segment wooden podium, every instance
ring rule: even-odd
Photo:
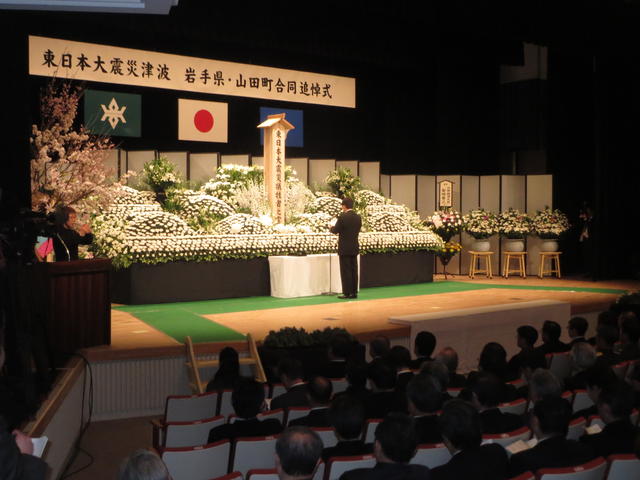
[[[36,266],[41,270],[36,273],[42,289],[41,294],[32,293],[42,298],[48,342],[53,354],[55,366],[61,366],[71,354],[82,348],[110,344],[111,337],[110,272],[112,262],[108,259],[93,259],[67,262],[41,263]]]

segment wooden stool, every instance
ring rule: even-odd
[[[525,261],[527,252],[519,252],[503,251],[504,256],[503,277],[508,278],[510,273],[518,273],[522,278],[526,278],[526,268]],[[518,269],[511,269],[510,264],[512,259],[516,259],[518,262]]]
[[[471,256],[471,260],[469,272],[469,277],[474,278],[475,274],[485,273],[488,278],[492,278],[492,266],[491,264],[493,252],[489,251],[486,252],[468,251]],[[476,266],[481,258],[484,258],[485,262],[485,269],[477,269]]]
[[[561,252],[540,252],[540,257],[539,272],[538,277],[543,278],[547,274],[555,275],[557,278],[561,278],[560,258]],[[549,262],[549,270],[545,269],[545,262],[548,258]],[[553,269],[555,260],[555,269]]]

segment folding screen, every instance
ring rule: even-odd
[[[380,162],[359,162],[358,170],[361,182],[365,187],[372,190],[376,192],[380,191]]]

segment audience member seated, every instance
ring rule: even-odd
[[[600,393],[597,406],[599,415],[605,424],[603,431],[597,434],[586,434],[581,437],[580,441],[592,447],[597,455],[605,457],[614,454],[634,453],[634,443],[639,430],[631,424],[629,417],[633,409],[634,397],[633,389],[621,380],[608,386]]]
[[[534,371],[529,380],[529,393],[528,398],[531,404],[534,404],[543,398],[554,397],[560,398],[563,392],[562,384],[552,372],[546,369],[539,368]]]
[[[323,446],[320,437],[314,432],[307,427],[301,426],[295,426],[286,429],[276,442],[275,463],[277,473],[280,480],[308,480],[312,478],[320,461]]]
[[[620,335],[621,347],[620,356],[620,360],[623,361],[635,360],[640,358],[640,347],[638,343],[640,339],[640,323],[634,313],[633,315],[624,316],[621,322]]]
[[[634,408],[640,409],[640,363],[636,363],[631,365],[627,374],[627,379],[634,391]],[[640,444],[640,438],[639,441]]]
[[[586,319],[582,317],[572,317],[569,321],[567,328],[568,330],[568,334],[572,341],[568,345],[571,349],[575,344],[587,342],[587,340],[585,336],[588,329],[588,323]]]
[[[440,443],[442,440],[438,423],[438,412],[442,407],[442,397],[437,380],[433,376],[421,374],[414,377],[407,386],[407,393],[408,409],[409,413],[414,419],[417,436],[417,440],[419,444],[432,443]]]
[[[415,454],[417,447],[417,441],[412,419],[405,414],[397,413],[390,413],[378,426],[375,433],[374,452],[377,464],[372,468],[362,468],[345,472],[339,480],[427,480],[431,477],[429,467],[409,463]]]
[[[415,370],[419,370],[423,362],[433,360],[431,357],[436,345],[436,339],[433,333],[426,331],[421,331],[416,336],[414,342],[414,353],[416,357],[411,364],[411,368]]]
[[[465,386],[466,382],[466,376],[457,373],[459,360],[457,352],[451,347],[445,347],[436,355],[436,360],[442,362],[447,368],[449,372],[449,382],[448,384],[449,388],[461,388]]]
[[[534,472],[542,468],[555,468],[576,466],[590,461],[595,455],[591,447],[576,441],[566,439],[571,413],[571,407],[568,401],[559,397],[547,397],[542,399],[535,404],[531,418],[531,427],[538,442],[535,446],[527,450],[511,455],[510,477],[514,477],[526,471]]]
[[[498,407],[502,393],[502,383],[490,373],[483,373],[478,379],[472,389],[472,404],[478,409],[482,428],[482,434],[499,434],[513,431],[524,426],[524,424],[521,416],[510,413],[502,413]]]
[[[206,391],[210,392],[227,389],[232,389],[236,381],[240,376],[239,359],[237,351],[231,347],[224,347],[219,354],[219,366],[217,371],[211,381],[207,384]]]
[[[270,409],[274,409],[303,406],[308,406],[308,402],[306,385],[303,381],[304,374],[302,364],[297,359],[289,358],[283,358],[278,364],[278,372],[280,379],[287,391],[271,400]]]
[[[371,358],[371,362],[378,360],[385,360],[391,348],[390,342],[389,338],[383,335],[379,335],[370,341],[369,346],[369,354]]]
[[[365,398],[364,402],[366,418],[384,418],[388,413],[393,411],[406,412],[406,398],[403,392],[399,392],[395,390],[396,380],[396,370],[385,361],[374,361],[368,368],[368,375],[372,388],[372,394]]]
[[[389,363],[396,369],[397,373],[396,390],[400,391],[404,391],[408,383],[414,376],[413,372],[410,368],[411,360],[411,356],[409,351],[406,347],[400,346],[395,346],[391,348],[388,357]]]
[[[543,344],[536,349],[546,355],[549,354],[565,352],[569,349],[568,345],[561,341],[560,342],[561,331],[561,327],[557,322],[548,320],[544,322],[542,329],[542,340]]]
[[[299,425],[311,427],[326,427],[330,426],[328,415],[329,404],[332,394],[332,384],[330,380],[325,377],[316,376],[307,383],[307,393],[308,403],[311,408],[309,414],[303,417],[293,420],[288,425],[295,426]]]
[[[367,388],[368,370],[368,366],[364,361],[352,360],[347,363],[346,376],[348,386],[346,390],[337,395],[347,394],[356,398],[363,402],[372,392]]]
[[[599,313],[597,318],[596,329],[596,333],[598,328],[602,325],[609,325],[619,330],[618,315],[615,311],[607,310]],[[588,340],[591,345],[596,346],[596,335]]]
[[[478,371],[471,372],[467,377],[467,381],[466,385],[469,389],[475,382],[479,372],[486,372],[491,373],[497,377],[501,382],[506,382],[514,379],[513,375],[510,375],[506,358],[506,351],[499,343],[491,342],[484,346],[479,358]]]
[[[364,406],[361,401],[348,395],[339,395],[333,399],[329,408],[329,420],[334,429],[338,442],[335,446],[324,448],[322,455],[325,462],[330,458],[340,456],[349,456],[369,454],[372,453],[373,446],[370,444],[365,444],[362,436],[365,420]]]
[[[436,480],[456,480],[463,479],[486,480],[502,480],[506,478],[508,467],[508,461],[506,452],[502,446],[495,444],[481,445],[482,436],[481,423],[477,410],[468,403],[458,399],[454,399],[446,404],[440,417],[439,422],[444,442],[452,456],[447,464],[432,469],[432,478]]]
[[[587,394],[594,404],[590,407],[575,412],[573,416],[575,418],[583,417],[587,419],[593,415],[597,415],[597,405],[600,393],[611,385],[616,383],[618,379],[612,369],[607,365],[596,362],[593,366],[587,369],[585,379]]]
[[[544,354],[536,349],[523,351],[520,359],[521,367],[521,371],[520,375],[527,383],[517,389],[517,395],[522,398],[529,399],[529,383],[531,382],[531,378],[536,370],[546,370],[548,367],[546,359]]]
[[[157,454],[145,449],[141,449],[134,452],[121,463],[118,475],[118,480],[171,480],[171,477],[166,466]]]
[[[615,327],[611,325],[602,325],[598,327],[596,338],[596,347],[598,355],[597,362],[610,366],[616,365],[622,361],[621,357],[613,351],[619,338],[619,330]]]
[[[346,366],[348,358],[350,357],[353,346],[352,340],[349,334],[344,332],[336,332],[330,337],[327,355],[328,355],[328,360],[322,367],[319,374],[328,378],[344,378],[346,375]]]
[[[432,361],[426,361],[423,363],[419,374],[433,377],[437,381],[439,390],[440,390],[443,403],[453,398],[447,391],[449,379],[449,372],[445,364],[439,361],[434,360]]]
[[[571,353],[573,368],[573,374],[569,377],[565,379],[565,388],[569,390],[586,389],[586,378],[588,369],[595,364],[597,357],[595,348],[585,341],[574,343]]]
[[[513,378],[519,378],[521,374],[521,367],[522,357],[524,352],[532,351],[538,339],[538,333],[536,329],[529,325],[519,326],[517,330],[517,345],[521,351],[512,356],[508,363],[509,376]]]
[[[4,418],[0,416],[0,479],[15,480],[46,480],[48,467],[46,463],[40,458],[33,455],[33,445],[30,437],[17,430],[9,431],[5,422]]]
[[[259,420],[257,416],[264,401],[264,386],[251,378],[241,377],[237,380],[231,399],[236,417],[233,422],[214,427],[209,434],[208,443],[212,443],[224,439],[228,439],[232,440],[238,437],[255,436],[263,436],[276,434],[282,432],[282,426],[279,420],[271,418],[272,419]]]

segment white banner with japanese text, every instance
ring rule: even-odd
[[[29,35],[29,74],[34,75],[88,81],[197,92],[210,94],[236,96],[341,107],[355,108],[355,78],[215,60],[66,40]]]

